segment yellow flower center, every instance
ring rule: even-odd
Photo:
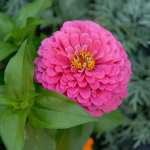
[[[88,70],[89,71],[93,70],[95,67],[95,63],[94,56],[93,58],[90,52],[85,52],[82,50],[81,49],[79,56],[75,55],[77,54],[73,54],[70,56],[74,59],[70,62],[71,64],[71,66],[75,66],[79,69],[83,69],[83,68]]]

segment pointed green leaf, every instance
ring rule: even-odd
[[[94,124],[95,123],[89,123],[85,124],[71,128],[67,129],[63,129],[58,131],[57,143],[57,147],[56,150],[82,150],[87,142],[87,141],[91,134],[93,130]]]
[[[51,22],[44,20],[36,18],[30,17],[28,17],[27,20],[27,25],[14,35],[14,39],[15,39],[17,43],[22,43],[24,39],[28,32],[29,30],[31,32],[30,28],[31,29],[33,27],[35,27],[42,24],[50,24]]]
[[[8,96],[16,98],[18,98],[24,93],[28,91],[34,91],[33,75],[34,73],[33,64],[30,57],[30,51],[35,50],[33,49],[29,49],[32,48],[27,46],[27,41],[25,41],[22,45],[17,53],[9,62],[6,68],[5,75],[5,79],[6,89]]]
[[[12,53],[18,50],[18,47],[8,42],[4,42],[0,40],[0,61],[4,59]]]
[[[28,114],[30,109],[34,102],[34,100],[33,98],[30,102],[29,106],[22,110],[13,110],[13,107],[8,107],[3,113],[0,121],[1,125],[0,129],[1,137],[7,149],[8,150],[22,150],[24,146],[24,133],[25,125],[27,117]]]
[[[13,37],[13,33],[12,32],[8,32],[5,36],[4,41],[5,43],[9,38]]]
[[[19,24],[20,28],[22,28],[26,26],[26,19],[29,17],[34,17],[39,18],[42,12],[47,8],[51,6],[52,2],[52,0],[47,0],[49,1],[45,0],[34,0],[33,2],[28,4],[21,8],[15,20],[17,21],[15,22],[21,22],[20,26]]]
[[[108,113],[104,113],[103,116],[98,118],[98,122],[95,123],[94,130],[96,132],[105,132],[114,128],[124,123],[125,121],[125,120],[120,111],[119,110],[119,109],[112,111]]]
[[[0,13],[0,30],[4,32],[5,34],[9,32],[13,32],[13,28],[14,20],[12,18],[1,12]]]
[[[29,100],[35,97],[41,95],[39,93],[33,92],[28,91],[28,92],[25,93],[21,95],[19,99],[23,101],[23,102],[20,103],[20,106],[23,110],[28,104]]]
[[[17,99],[12,98],[7,96],[1,96],[0,94],[0,105],[10,105],[15,106],[13,107],[19,106],[19,105],[21,101]]]
[[[43,129],[35,129],[32,127],[31,126],[29,121],[26,125],[25,132],[25,141],[24,150],[56,150],[56,144],[57,138],[56,133],[57,135],[57,130]]]
[[[32,107],[30,112],[29,115],[29,119],[31,123],[34,128],[38,128],[42,129],[45,128],[60,129],[67,128],[82,124],[90,122],[97,121],[97,119],[84,110],[84,109],[75,102],[74,101],[69,99],[63,95],[57,92],[53,91],[44,90],[44,91],[48,91],[48,95],[49,94],[52,96],[47,96],[44,94],[46,96],[40,96],[36,98],[34,106]]]

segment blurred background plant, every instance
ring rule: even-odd
[[[126,120],[127,121],[120,126],[106,132],[103,131],[95,132],[92,135],[95,141],[94,150],[98,150],[100,146],[102,150],[143,150],[150,149],[150,108],[149,110],[150,102],[150,44],[150,0],[83,0],[53,0],[53,5],[49,8],[42,12],[41,19],[53,22],[52,24],[43,24],[37,28],[36,33],[37,40],[34,41],[37,43],[37,48],[40,44],[41,40],[47,36],[43,35],[45,34],[49,37],[54,31],[59,30],[63,23],[68,20],[91,20],[96,22],[108,30],[112,32],[115,37],[122,43],[124,48],[127,52],[131,61],[132,65],[132,69],[133,73],[131,77],[131,80],[128,85],[129,94],[120,107],[119,107],[123,115]],[[21,8],[26,4],[32,2],[32,0],[0,0],[0,11],[1,11],[13,18],[15,18]],[[0,85],[4,84],[3,83],[3,75],[5,64],[1,63],[0,74]],[[40,37],[40,32],[44,33]]]

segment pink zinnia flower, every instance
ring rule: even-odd
[[[116,109],[122,102],[122,98],[126,97],[128,93],[127,88],[127,84],[130,80],[131,68],[131,64],[127,57],[126,53],[120,42],[116,40],[112,33],[106,30],[96,23],[89,21],[66,21],[60,31],[55,32],[52,36],[43,40],[42,44],[39,48],[38,53],[39,57],[35,59],[34,63],[38,65],[35,68],[35,80],[39,83],[46,89],[57,91],[63,94],[76,102],[87,111],[95,117],[99,117],[103,115],[103,112],[109,112]]]

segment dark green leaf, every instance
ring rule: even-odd
[[[31,29],[33,27],[35,27],[42,24],[50,24],[51,22],[45,20],[39,19],[38,18],[28,17],[27,20],[27,25],[14,35],[14,39],[16,40],[16,43],[22,43],[25,37],[25,36],[28,32],[29,30],[31,32],[30,28]]]
[[[25,125],[27,117],[28,114],[30,109],[34,102],[34,98],[31,100],[30,101],[29,106],[22,110],[13,110],[13,107],[8,107],[3,113],[1,117],[1,121],[0,122],[1,124],[0,129],[1,137],[7,149],[8,150],[22,150],[24,146],[24,133]]]
[[[1,85],[0,88],[0,95],[5,95],[6,96],[7,95],[5,87],[5,85]]]
[[[0,61],[4,59],[12,53],[18,50],[18,47],[8,42],[4,42],[0,40]]]
[[[96,132],[105,132],[114,128],[120,125],[125,122],[125,120],[120,111],[119,110],[119,109],[112,111],[108,113],[104,113],[103,116],[98,118],[98,122],[95,123],[94,130]]]
[[[57,130],[43,129],[35,129],[31,127],[31,126],[29,121],[26,125],[25,132],[25,141],[24,150],[56,150],[56,138],[57,138],[56,136]]]
[[[22,28],[26,26],[26,19],[29,17],[34,17],[39,18],[42,12],[47,8],[51,6],[52,2],[52,0],[47,0],[49,1],[45,0],[34,0],[33,2],[28,4],[21,8],[15,20],[17,21],[15,22],[20,22],[20,28]]]
[[[84,109],[75,102],[74,101],[69,99],[60,93],[54,91],[46,90],[42,90],[47,92],[43,93],[40,93],[46,95],[44,96],[40,96],[36,98],[35,103],[31,110],[29,114],[29,119],[31,123],[34,128],[41,128],[39,129],[45,128],[60,129],[67,128],[82,124],[90,122],[97,121],[97,119],[84,110]],[[47,96],[46,94],[50,95],[52,96]]]
[[[11,37],[13,36],[13,33],[9,32],[5,35],[4,42],[5,42]]]
[[[88,123],[86,124],[85,124],[71,128],[67,129],[59,130],[58,132],[57,145],[57,149],[55,150],[82,150],[87,142],[87,141],[91,134],[93,130],[94,123]]]
[[[14,20],[12,18],[1,12],[0,13],[0,30],[4,32],[5,34],[9,32],[13,33],[11,32],[13,32],[13,28]]]
[[[22,45],[17,53],[9,62],[9,63],[6,68],[5,75],[5,79],[6,89],[8,96],[16,98],[19,98],[22,94],[27,92],[28,91],[34,91],[34,87],[33,78],[34,71],[32,62],[30,58],[30,51],[35,50],[33,49],[29,49],[32,47],[27,47],[27,41],[25,41]]]
[[[42,41],[46,38],[48,37],[44,34],[42,33],[41,32],[40,37],[36,38],[33,39],[33,43],[34,43],[36,50],[37,48],[37,51],[40,46]]]

